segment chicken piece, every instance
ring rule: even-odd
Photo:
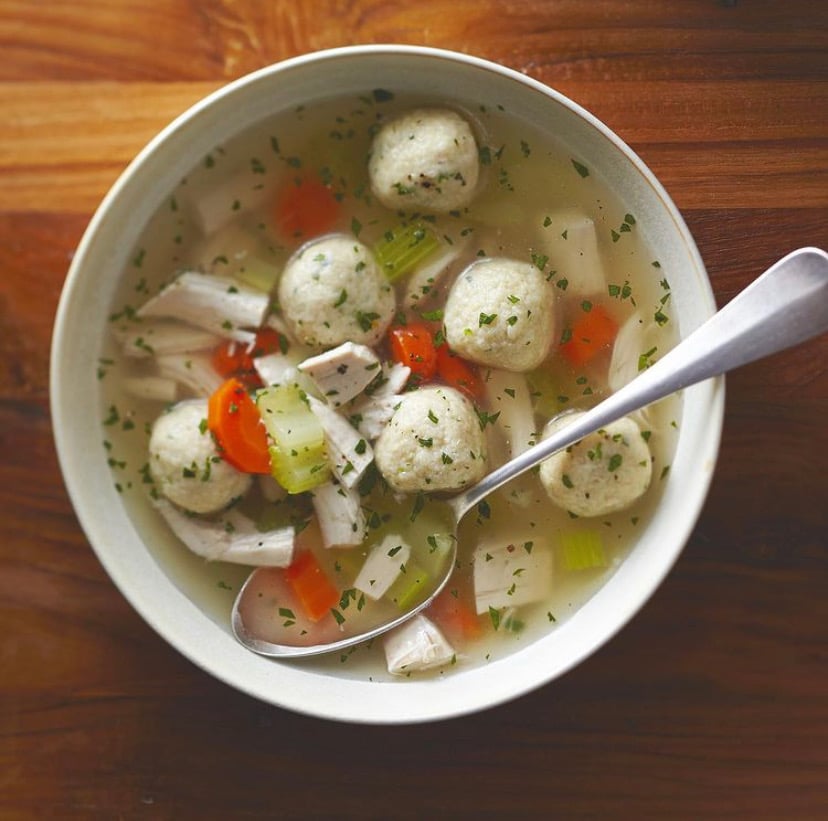
[[[206,559],[255,566],[286,567],[292,563],[296,531],[290,526],[263,533],[257,530],[253,522],[233,509],[217,519],[210,519],[189,515],[164,499],[157,499],[154,504],[174,533],[192,552]]]
[[[367,525],[359,494],[355,489],[345,487],[334,480],[318,486],[311,491],[314,507],[325,547],[349,547],[361,544],[365,537]]]
[[[307,396],[309,406],[321,425],[324,432],[326,450],[331,469],[341,484],[347,488],[354,487],[374,458],[373,449],[368,443],[346,418],[320,400],[312,396]]]
[[[269,297],[261,292],[244,286],[232,279],[188,271],[182,273],[158,294],[147,301],[137,312],[138,317],[175,318],[223,337],[250,344],[255,343],[255,333],[247,329],[259,328],[264,321],[269,305]]]
[[[360,394],[376,376],[380,367],[380,360],[369,347],[348,341],[332,349],[307,359],[298,365],[298,370],[310,376],[320,393],[333,407],[337,408]]]
[[[399,675],[405,675],[411,672],[428,670],[452,662],[456,655],[453,647],[435,624],[421,613],[386,635],[382,641],[389,673]]]

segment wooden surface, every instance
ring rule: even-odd
[[[828,819],[828,471],[826,464],[828,405],[828,337],[742,370],[729,379],[723,446],[711,495],[685,552],[661,590],[617,638],[579,668],[521,700],[475,716],[432,725],[396,728],[340,726],[288,713],[257,702],[206,676],[159,639],[124,602],[100,567],[73,515],[54,456],[48,409],[48,348],[54,311],[73,250],[100,198],[128,161],[159,128],[207,92],[249,70],[302,52],[350,43],[398,41],[454,48],[498,61],[558,88],[604,120],[644,158],[684,212],[722,304],[778,257],[801,244],[828,245],[828,6],[820,0],[590,0],[321,0],[202,0],[0,0],[0,725],[0,818],[470,817]]]

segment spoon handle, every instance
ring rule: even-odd
[[[828,254],[819,248],[803,248],[786,255],[675,347],[629,383],[573,422],[493,472],[477,484],[450,500],[458,520],[488,494],[550,456],[615,420],[684,388],[797,344],[828,330]]]

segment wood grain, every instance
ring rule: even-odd
[[[828,504],[828,477],[822,461],[828,442],[828,337],[743,369],[728,379],[726,421],[719,464],[707,504],[681,559],[652,600],[614,640],[576,670],[512,704],[444,723],[400,728],[342,726],[284,712],[229,689],[190,664],[151,632],[110,583],[76,522],[54,454],[48,406],[48,357],[54,313],[71,256],[100,198],[150,137],[202,96],[252,69],[311,50],[359,42],[402,42],[447,47],[493,59],[550,84],[599,116],[642,156],[681,208],[709,270],[717,300],[722,305],[783,253],[802,244],[828,245],[828,12],[812,0],[628,0],[421,0],[417,5],[393,0],[128,0],[0,1],[0,398],[0,818],[417,818],[828,819]]]

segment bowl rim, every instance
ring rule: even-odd
[[[355,687],[364,688],[366,682],[335,677],[337,682],[346,682],[340,698],[322,699],[322,708],[304,693],[274,698],[265,674],[252,676],[243,672],[244,665],[233,665],[241,649],[230,636],[216,639],[222,652],[226,651],[229,663],[217,663],[212,641],[191,640],[204,637],[204,614],[182,594],[181,623],[172,626],[148,600],[148,595],[106,549],[99,523],[100,507],[88,500],[82,480],[74,473],[71,422],[64,419],[62,411],[69,386],[61,364],[67,356],[65,342],[71,321],[73,291],[85,275],[84,262],[109,209],[142,170],[142,166],[160,144],[215,103],[260,80],[310,64],[368,55],[395,57],[407,55],[419,58],[446,60],[495,74],[539,92],[576,114],[624,154],[664,206],[683,241],[691,263],[699,275],[700,296],[709,315],[716,309],[712,289],[697,247],[681,215],[666,190],[637,154],[601,120],[561,93],[535,79],[493,61],[447,49],[388,43],[346,46],[302,54],[256,70],[213,91],[180,114],[147,143],[115,181],[94,213],[73,257],[57,307],[50,354],[50,404],[54,438],[61,472],[76,515],[95,554],[120,592],[153,630],[191,661],[216,678],[264,702],[310,716],[346,722],[377,724],[403,724],[441,720],[488,709],[523,695],[552,681],[598,650],[636,615],[651,597],[679,557],[700,514],[708,492],[719,447],[724,415],[724,380],[723,376],[685,391],[708,409],[704,459],[709,468],[695,477],[693,499],[677,528],[676,546],[628,609],[594,640],[570,653],[568,663],[557,667],[551,676],[534,668],[530,654],[523,649],[487,666],[485,670],[500,669],[505,662],[516,674],[499,678],[511,681],[487,690],[469,693],[467,698],[432,699],[434,684],[428,682],[372,683],[372,697],[357,710],[347,697]],[[402,701],[387,689],[401,687],[416,693],[418,706],[401,710]],[[308,684],[301,666],[286,669],[279,663],[280,674],[292,683]],[[307,689],[324,688],[324,680]],[[425,699],[418,698],[424,685]]]

